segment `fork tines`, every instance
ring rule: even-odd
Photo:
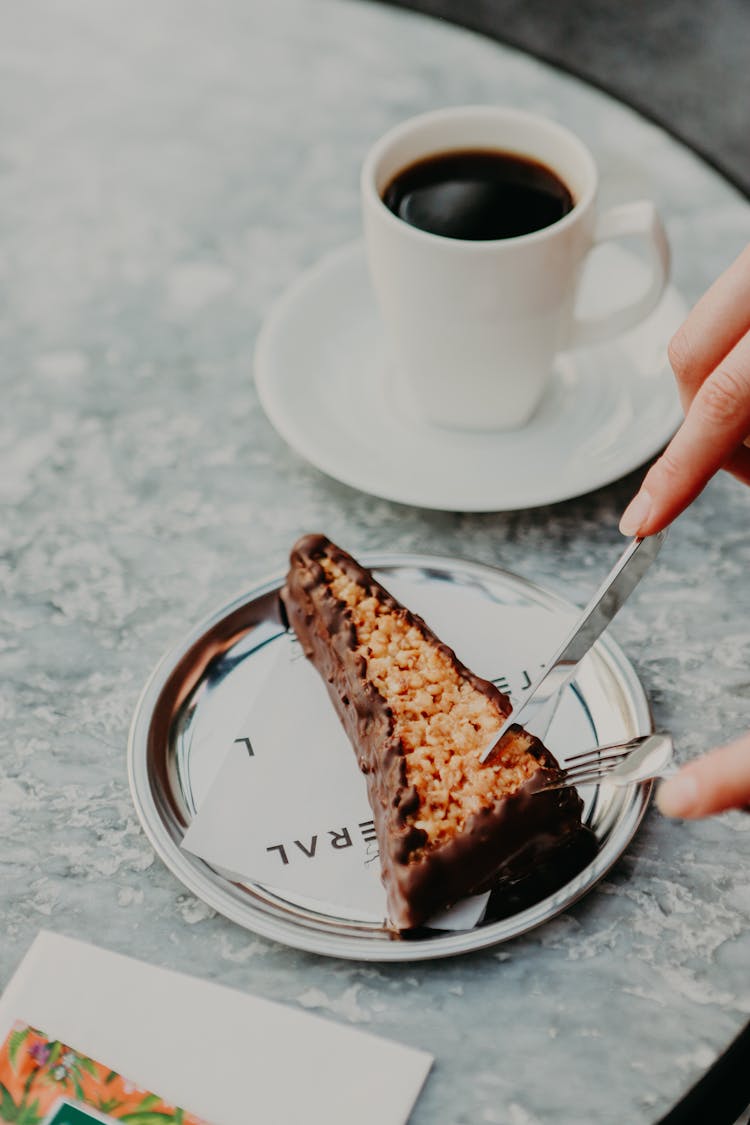
[[[569,757],[566,761],[566,770],[569,763],[575,763],[574,769],[580,765],[592,764],[602,761],[608,761],[618,757],[622,758],[627,756],[642,740],[642,736],[637,736],[627,742],[621,742],[609,744],[591,749]]]
[[[613,743],[573,755],[565,761],[564,765],[543,788],[548,789],[558,789],[569,785],[580,786],[591,784],[610,778],[614,784],[628,784],[664,775],[669,770],[674,750],[673,740],[667,732],[653,732],[648,735],[637,736],[624,743]]]
[[[642,739],[635,738],[629,742],[605,745],[574,755],[567,759],[565,767],[561,769],[559,778],[554,784],[555,789],[566,785],[581,785],[592,784],[602,779],[628,757]]]
[[[614,768],[623,761],[625,756],[616,756],[606,762],[600,763],[598,767],[594,764],[586,769],[562,770],[560,777],[555,783],[554,787],[591,784],[605,779],[608,773],[613,772]]]

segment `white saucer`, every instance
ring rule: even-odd
[[[397,371],[387,357],[361,242],[339,248],[297,279],[275,305],[261,331],[255,355],[255,378],[262,406],[275,428],[294,450],[331,477],[378,497],[426,508],[469,512],[523,509],[569,499],[605,485],[635,469],[662,448],[681,421],[681,408],[666,358],[666,344],[688,311],[682,296],[670,286],[656,311],[636,329],[605,345],[561,355],[544,400],[526,428],[508,433],[474,433],[437,428],[421,420]],[[643,287],[645,268],[638,258],[616,245],[599,249],[581,293],[582,310],[593,314]]]

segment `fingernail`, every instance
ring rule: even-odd
[[[619,524],[619,529],[624,536],[635,536],[648,518],[652,504],[652,498],[646,490],[642,489],[634,498],[626,509]]]
[[[697,805],[699,793],[697,779],[689,773],[679,773],[661,784],[656,795],[657,806],[664,815],[670,817],[685,817],[690,815]]]

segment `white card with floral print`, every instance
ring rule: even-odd
[[[287,1125],[291,1122],[318,1125],[405,1125],[433,1060],[429,1054],[342,1023],[205,980],[166,969],[57,934],[40,932],[0,999],[0,1044],[18,1023],[44,1029],[53,1040],[72,1045],[70,1067],[79,1066],[81,1057],[101,1061],[144,1091],[158,1091],[157,1104],[131,1113],[126,1106],[111,1111],[116,1120],[166,1125],[181,1118],[188,1125],[200,1125],[196,1119],[216,1125]],[[35,1115],[2,1114],[0,1119],[30,1125]],[[137,928],[131,927],[122,940],[138,946]],[[183,1105],[191,1110],[184,1114],[168,1108]],[[168,940],[161,949],[161,957],[168,958]],[[223,964],[217,953],[215,971]],[[300,977],[299,993],[307,986]]]

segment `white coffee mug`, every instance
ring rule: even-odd
[[[640,201],[617,206],[596,217],[597,169],[591,153],[577,136],[551,120],[512,108],[477,106],[444,109],[420,115],[395,127],[374,144],[364,162],[361,179],[365,239],[370,273],[394,361],[411,388],[411,397],[424,420],[453,429],[498,430],[519,428],[529,420],[545,391],[557,352],[605,340],[637,325],[656,306],[668,279],[669,251],[665,230],[652,202]],[[397,174],[426,157],[455,151],[497,151],[528,157],[552,169],[572,193],[573,209],[551,225],[523,236],[472,242],[434,234],[411,225],[389,210],[381,196]],[[585,259],[596,244],[630,235],[641,236],[648,254],[651,275],[643,293],[602,317],[580,320],[573,309]]]

